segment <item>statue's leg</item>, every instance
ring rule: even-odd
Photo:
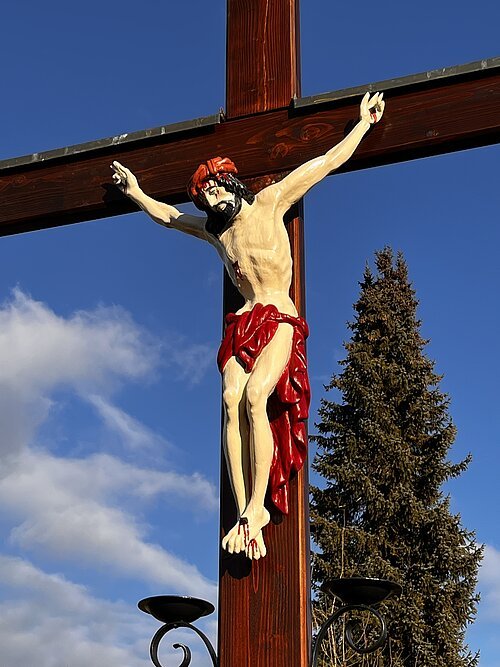
[[[233,551],[237,552],[246,548],[247,554],[252,558],[252,550],[248,548],[253,540],[257,540],[258,546],[262,541],[261,530],[269,522],[270,516],[264,505],[273,455],[274,443],[267,413],[267,400],[274,389],[284,370],[290,357],[293,335],[293,326],[282,322],[271,342],[263,350],[257,360],[246,385],[246,398],[250,429],[250,455],[252,467],[252,492],[250,500],[241,517],[246,524],[246,533],[231,536],[230,543]]]
[[[223,373],[223,387],[222,391],[224,414],[223,443],[231,486],[237,507],[239,520],[249,501],[250,495],[250,466],[249,443],[249,428],[244,395],[246,385],[250,376],[244,370],[238,361],[233,357],[228,360]],[[221,543],[225,549],[230,532]]]

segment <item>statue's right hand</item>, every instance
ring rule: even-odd
[[[130,194],[132,190],[138,187],[138,181],[134,174],[127,168],[117,161],[114,161],[110,167],[113,171],[113,183],[125,194]]]
[[[385,107],[385,102],[383,99],[383,93],[376,92],[372,97],[368,91],[363,97],[360,108],[360,118],[371,125],[379,122],[383,115]]]

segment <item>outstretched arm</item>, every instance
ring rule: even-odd
[[[174,228],[207,241],[207,236],[205,230],[206,217],[188,215],[181,212],[175,207],[156,200],[145,194],[140,187],[137,179],[131,171],[115,160],[111,166],[113,172],[113,181],[117,187],[132,200],[156,222],[166,227]]]
[[[288,208],[306,194],[309,189],[343,164],[351,157],[371,125],[378,122],[382,117],[385,105],[383,98],[383,93],[376,93],[370,98],[368,91],[363,98],[360,107],[360,120],[349,134],[338,144],[324,154],[305,163],[293,171],[280,182],[268,187],[276,190],[276,194]]]

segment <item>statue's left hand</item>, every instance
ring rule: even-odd
[[[113,172],[113,182],[124,194],[129,195],[133,193],[133,191],[138,189],[138,181],[134,174],[126,167],[117,161],[114,161],[111,166]]]
[[[360,107],[360,118],[370,124],[374,124],[380,121],[384,112],[385,102],[383,99],[383,93],[376,92],[371,98],[368,91],[363,98]]]

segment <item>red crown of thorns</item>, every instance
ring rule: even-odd
[[[203,208],[205,204],[204,199],[200,196],[202,192],[204,184],[213,177],[222,177],[227,174],[237,174],[238,170],[230,158],[215,157],[200,165],[194,173],[188,184],[187,190],[190,197],[198,208]]]

